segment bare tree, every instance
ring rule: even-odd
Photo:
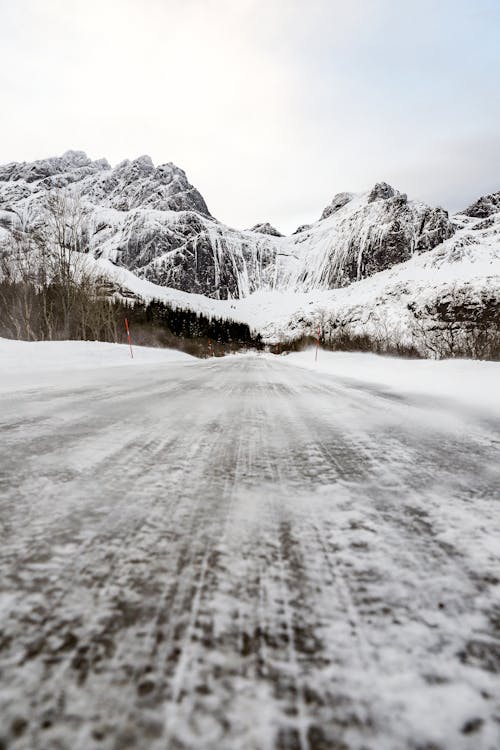
[[[43,203],[43,209],[33,216],[16,217],[3,226],[8,229],[9,239],[0,252],[0,305],[3,321],[3,329],[6,335],[31,340],[35,339],[102,338],[113,340],[117,339],[116,310],[110,299],[109,283],[97,273],[89,258],[89,217],[81,197],[74,191],[59,190],[48,192]]]

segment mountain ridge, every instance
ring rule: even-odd
[[[467,356],[484,356],[483,341],[493,343],[488,351],[494,351],[500,317],[500,192],[481,197],[459,214],[450,217],[446,211],[414,200],[382,181],[363,193],[337,193],[316,221],[299,227],[292,235],[282,236],[267,221],[245,230],[234,229],[212,217],[201,194],[189,182],[183,170],[170,163],[156,167],[148,156],[124,161],[112,168],[105,159],[91,161],[83,152],[66,152],[62,157],[30,163],[12,163],[0,168],[0,254],[10,251],[13,229],[30,227],[30,222],[44,222],[44,201],[54,188],[77,196],[84,206],[88,228],[88,250],[85,261],[98,276],[106,279],[107,294],[126,300],[162,301],[176,310],[244,323],[270,345],[315,336],[319,327],[331,343],[339,336],[369,336],[373,342],[384,340],[393,348],[408,345],[430,357],[444,343],[461,339]]]
[[[0,211],[4,217],[10,213],[14,224],[21,215],[24,220],[42,211],[45,192],[55,189],[69,189],[79,193],[90,215],[89,247],[94,257],[108,259],[157,284],[217,298],[241,298],[261,289],[305,291],[343,287],[406,260],[416,253],[426,252],[452,236],[457,228],[444,209],[413,201],[383,181],[364,193],[339,193],[323,211],[319,220],[301,227],[292,235],[284,237],[268,223],[258,224],[249,230],[232,229],[212,216],[202,195],[188,180],[184,171],[170,162],[156,167],[148,155],[124,161],[112,168],[105,159],[92,160],[82,151],[68,151],[61,156],[33,162],[11,163],[0,168]]]

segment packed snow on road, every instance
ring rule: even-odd
[[[200,361],[172,351],[136,349],[133,361],[127,347],[94,343],[28,343],[0,340],[0,562],[0,747],[16,750],[407,750],[496,750],[500,745],[500,363],[413,362],[363,355],[306,352],[283,357],[255,354]]]

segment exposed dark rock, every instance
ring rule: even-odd
[[[442,242],[451,237],[455,231],[454,225],[450,222],[448,212],[441,208],[431,208],[427,207],[424,212],[418,234],[415,250],[417,253],[425,252],[432,249]]]
[[[277,237],[282,237],[283,235],[277,230],[268,222],[257,224],[252,227],[250,231]]]
[[[464,214],[471,217],[480,218],[486,218],[497,212],[500,212],[500,191],[486,195],[481,197],[474,203],[462,212]]]
[[[470,229],[476,232],[484,230],[494,226],[495,222],[495,216],[493,213],[492,215],[479,222],[474,224]]]
[[[396,192],[388,183],[384,182],[380,182],[375,184],[371,191],[369,195],[368,202],[370,203],[376,200],[386,200],[395,196]]]
[[[322,220],[328,217],[332,214],[336,212],[341,208],[347,204],[354,197],[352,193],[342,192],[335,195],[330,204],[323,210],[320,220]]]

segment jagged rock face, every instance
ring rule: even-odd
[[[291,237],[284,237],[268,223],[259,224],[246,231],[237,231],[222,224],[211,216],[202,195],[190,184],[182,170],[170,163],[156,167],[148,156],[120,163],[114,169],[104,160],[91,161],[83,152],[70,151],[62,156],[26,164],[10,164],[0,168],[0,212],[4,215],[30,217],[40,213],[48,189],[61,188],[78,192],[89,216],[89,249],[94,256],[108,259],[155,283],[216,298],[243,297],[259,289],[273,289],[305,291],[343,286],[407,260],[413,254],[428,251],[453,234],[454,228],[445,211],[412,201],[385,183],[379,183],[368,193],[357,195],[350,193],[338,193],[316,223],[301,226]]]
[[[144,156],[132,161],[126,160],[113,169],[105,171],[98,178],[83,187],[82,193],[95,204],[112,208],[121,211],[128,211],[138,208],[148,208],[164,211],[195,211],[206,216],[210,216],[206,203],[200,193],[189,183],[183,170],[170,163],[155,167],[150,157]]]
[[[371,203],[377,200],[386,200],[395,196],[396,192],[394,188],[388,184],[384,182],[380,182],[375,184],[375,185],[370,192],[368,199],[368,202]]]
[[[473,204],[463,211],[462,213],[468,216],[478,218],[486,218],[497,212],[500,212],[500,191],[487,195],[480,198]]]
[[[61,189],[73,185],[80,195],[94,205],[128,211],[141,206],[166,211],[180,211],[193,210],[210,217],[206,203],[200,194],[188,181],[184,171],[170,163],[155,167],[149,156],[143,156],[131,161],[127,160],[112,168],[104,158],[92,162],[82,151],[68,151],[62,156],[29,163],[12,163],[0,168],[0,209],[9,210],[15,202],[42,194],[51,189]]]
[[[73,174],[76,178],[97,171],[101,168],[110,169],[108,162],[104,159],[92,162],[83,151],[67,151],[60,157],[54,157],[29,163],[25,162],[19,163],[14,162],[0,167],[0,182],[7,181],[13,182],[22,181],[29,183],[46,180],[62,174]],[[44,185],[43,181],[40,186]]]
[[[0,210],[9,211],[16,211],[20,208],[24,210],[23,201],[28,203],[30,198],[39,198],[48,191],[55,189],[62,189],[74,184],[81,185],[90,180],[103,171],[111,169],[107,161],[103,159],[92,161],[82,151],[68,151],[60,157],[54,157],[29,163],[18,163],[14,162],[0,167]]]
[[[428,206],[422,215],[422,221],[420,226],[417,240],[415,250],[418,253],[429,251],[453,235],[455,231],[455,227],[450,221],[447,211],[441,208],[430,208]]]
[[[277,237],[282,237],[283,235],[268,222],[257,224],[252,227],[250,231]]]
[[[176,250],[159,254],[156,241],[152,246],[153,259],[137,271],[139,275],[155,283],[220,299],[244,297],[262,288],[271,288],[276,270],[276,249],[272,238],[264,235],[257,238],[250,232],[239,232],[195,214],[179,214],[172,244]],[[173,229],[171,224],[167,230],[170,234]]]
[[[398,192],[384,183],[379,183],[367,194],[359,196],[348,195],[350,199],[331,202],[334,210],[315,226],[316,241],[311,238],[314,230],[310,230],[311,241],[320,249],[320,253],[310,253],[295,282],[296,286],[307,291],[317,288],[333,288],[343,286],[366,277],[409,259],[413,254],[427,251],[452,236],[455,230],[446,211],[420,203],[408,201],[407,196]],[[335,203],[344,203],[340,207]]]
[[[423,304],[416,301],[408,305],[410,310],[420,316],[426,316],[437,323],[452,323],[463,328],[472,327],[487,327],[493,325],[498,330],[500,323],[500,290],[486,287],[482,290],[473,292],[467,282],[463,282],[430,300],[426,300]]]
[[[342,192],[335,195],[330,204],[323,210],[320,220],[322,220],[328,217],[337,211],[348,203],[355,196],[351,193],[346,192]],[[301,228],[299,226],[298,232]]]
[[[299,234],[308,230],[311,229],[312,225],[313,224],[302,224],[304,225],[300,225],[293,233],[294,235]]]
[[[453,234],[454,228],[445,211],[409,201],[395,190],[392,197],[368,201],[368,196],[353,196],[327,218],[290,237],[278,237],[269,233],[239,232],[195,214],[184,214],[161,228],[157,224],[148,231],[149,218],[145,226],[136,225],[134,233],[128,235],[127,248],[119,261],[155,283],[223,298],[245,296],[261,288],[291,289],[301,291],[339,287],[369,276],[434,247]]]

